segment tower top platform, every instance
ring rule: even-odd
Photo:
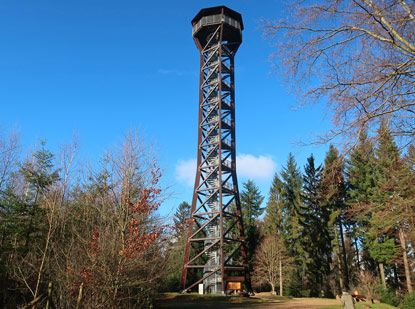
[[[204,17],[215,15],[220,15],[222,14],[222,10],[223,8],[224,15],[228,16],[235,20],[239,22],[240,26],[241,31],[242,30],[244,29],[241,14],[225,6],[216,6],[218,7],[213,7],[207,8],[200,10],[198,14],[191,21],[192,25],[196,24]]]
[[[192,34],[199,48],[205,44],[209,36],[217,25],[223,24],[223,36],[222,40],[238,44],[242,43],[242,31],[244,28],[241,14],[224,6],[219,6],[202,9],[192,20]]]

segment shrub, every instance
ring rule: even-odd
[[[303,297],[310,297],[311,291],[311,289],[306,289],[308,290],[301,290],[300,294],[302,298]]]
[[[405,297],[400,308],[403,309],[411,309],[415,308],[415,293],[409,294],[408,292]]]
[[[381,289],[379,293],[381,302],[388,304],[392,306],[398,306],[400,302],[398,297],[395,294],[395,293],[389,290],[385,289]]]

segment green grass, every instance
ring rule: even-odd
[[[364,305],[369,305],[371,309],[398,309],[398,307],[391,306],[387,304],[371,304],[363,302],[364,303],[360,302],[356,304],[356,309],[362,309]],[[340,309],[342,308],[341,305],[336,305],[334,306],[324,306],[320,308],[322,309]]]
[[[207,294],[201,295],[197,293],[188,293],[184,294],[176,293],[164,293],[159,295],[158,299],[172,300],[183,301],[181,300],[192,301],[215,302],[236,302],[240,299],[251,299],[246,297],[233,296],[229,296],[213,294]]]
[[[180,294],[178,293],[164,293],[160,294],[156,301],[156,308],[193,308],[196,306],[200,307],[204,307],[209,304],[228,305],[235,304],[239,304],[245,306],[260,304],[265,302],[264,300],[246,297],[209,294],[202,295],[195,293]]]

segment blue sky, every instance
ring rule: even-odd
[[[0,8],[0,128],[3,132],[15,127],[21,132],[23,148],[32,148],[41,139],[46,139],[51,150],[56,152],[60,144],[70,142],[74,130],[82,143],[80,157],[95,161],[106,150],[117,143],[131,126],[140,128],[158,147],[160,164],[164,170],[164,183],[170,186],[171,198],[161,207],[161,213],[168,216],[182,200],[190,202],[192,197],[193,169],[192,161],[196,156],[199,53],[192,39],[190,20],[204,7],[225,5],[242,14],[244,25],[243,42],[236,56],[236,130],[239,180],[241,184],[249,178],[255,180],[264,194],[268,193],[273,174],[285,164],[289,152],[293,152],[300,166],[304,165],[308,156],[313,152],[318,162],[323,160],[328,147],[301,147],[294,145],[299,139],[309,140],[314,133],[326,130],[329,124],[322,113],[322,106],[316,106],[296,111],[290,109],[297,100],[281,83],[277,73],[273,74],[269,57],[273,50],[270,43],[263,39],[259,22],[261,18],[284,19],[284,11],[279,1],[236,0],[232,1],[108,1],[101,0],[63,1],[25,1],[1,0]]]

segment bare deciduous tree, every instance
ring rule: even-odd
[[[15,133],[11,133],[7,136],[0,136],[0,190],[4,190],[4,185],[10,176],[11,172],[15,171],[17,160],[19,141],[19,135]]]
[[[303,0],[290,2],[287,19],[277,21],[263,20],[264,33],[275,45],[277,49],[271,58],[285,69],[282,73],[286,80],[297,92],[302,94],[303,104],[326,101],[327,113],[332,116],[332,129],[318,139],[318,142],[328,142],[341,135],[346,148],[353,147],[365,127],[374,132],[379,125],[381,118],[386,118],[393,134],[402,137],[407,141],[413,141],[415,136],[415,21],[414,16],[415,2],[402,0],[354,0],[314,1]]]
[[[365,270],[361,272],[359,280],[359,287],[363,290],[359,291],[358,291],[360,295],[365,295],[367,299],[372,301],[372,303],[374,299],[378,297],[377,292],[376,292],[378,288],[379,283],[377,277],[373,272],[366,270]]]
[[[290,259],[287,255],[282,239],[275,235],[272,234],[265,237],[261,243],[255,254],[254,261],[253,283],[256,285],[260,285],[266,283],[271,286],[271,292],[275,295],[275,287],[279,285],[281,297],[283,294],[283,288],[284,284],[287,280],[286,274],[289,272]]]
[[[161,282],[162,271],[165,263],[161,254],[162,248],[160,238],[165,226],[153,215],[162,201],[162,192],[159,182],[161,175],[152,146],[146,143],[137,131],[130,131],[119,146],[105,155],[101,166],[97,171],[91,170],[84,188],[80,189],[75,198],[77,202],[71,208],[71,244],[62,250],[66,252],[65,267],[60,276],[66,277],[66,291],[72,296],[65,299],[68,305],[74,306],[75,301],[83,306],[90,307],[106,306],[111,307],[123,307],[136,306],[149,307],[150,296]]]

